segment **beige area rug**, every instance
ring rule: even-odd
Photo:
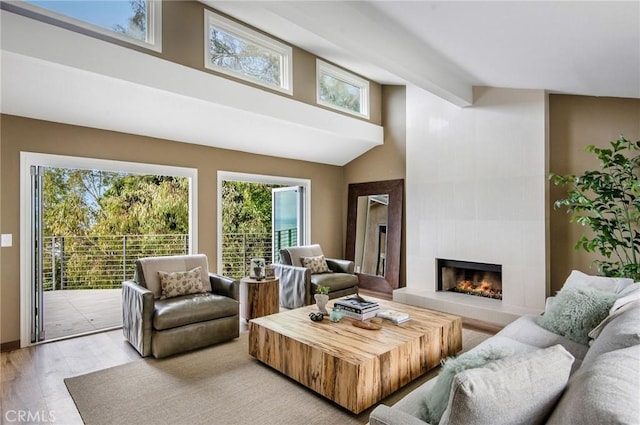
[[[297,425],[302,424],[366,424],[370,412],[374,407],[356,415],[248,356],[248,333],[243,333],[237,340],[165,359],[142,359],[131,363],[64,380],[85,424],[89,425],[124,424],[148,425],[251,424]],[[435,369],[388,397],[382,403],[391,405],[413,389],[437,374]],[[491,335],[465,329],[463,333],[463,349],[468,350]]]

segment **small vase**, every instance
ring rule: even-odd
[[[316,301],[316,303],[320,312],[326,315],[328,313],[326,309],[326,305],[330,297],[326,294],[314,294],[314,297]]]

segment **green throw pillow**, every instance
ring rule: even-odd
[[[615,293],[588,287],[572,287],[563,289],[557,294],[553,307],[537,320],[541,327],[584,345],[588,345],[589,340],[588,333],[606,318],[617,297]]]
[[[422,402],[419,414],[422,420],[432,425],[438,425],[439,422],[448,404],[452,383],[455,375],[465,370],[484,366],[493,361],[507,357],[513,354],[513,349],[506,347],[487,347],[489,348],[464,353],[456,357],[449,358],[443,361],[441,370],[433,387],[427,396]]]

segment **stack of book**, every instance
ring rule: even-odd
[[[402,312],[394,310],[382,310],[377,313],[376,316],[383,319],[387,320],[395,324],[399,324],[410,320],[409,314]]]
[[[377,302],[368,301],[353,297],[351,298],[347,298],[339,299],[334,302],[334,308],[340,311],[344,316],[359,320],[366,320],[375,317],[380,308]]]

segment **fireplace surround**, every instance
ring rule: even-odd
[[[550,294],[548,226],[549,214],[547,95],[543,90],[526,90],[483,87],[473,87],[474,103],[466,108],[457,108],[422,90],[409,86],[406,90],[406,227],[405,286],[395,290],[392,297],[396,301],[458,315],[468,319],[504,326],[524,314],[538,314],[544,311],[546,297]],[[473,260],[502,265],[502,300],[473,296],[465,296],[449,291],[438,291],[436,258]]]

